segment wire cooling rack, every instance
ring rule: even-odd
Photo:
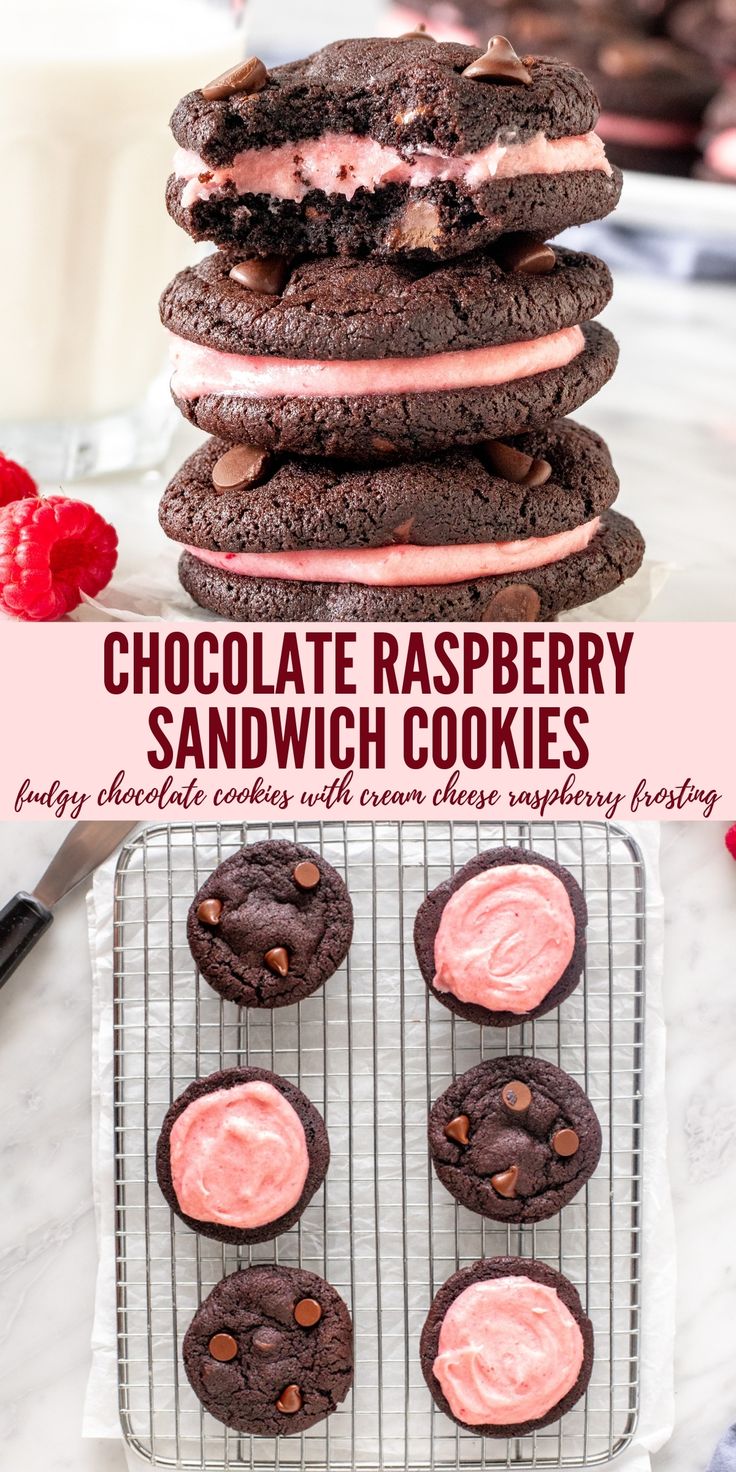
[[[608,1461],[630,1442],[637,1423],[640,1331],[641,1187],[645,953],[645,874],[640,850],[625,830],[603,823],[472,823],[464,822],[209,824],[151,827],[125,846],[116,869],[114,1018],[117,1301],[120,1417],[127,1442],[151,1464],[176,1468],[380,1472],[478,1472],[484,1467],[579,1467]],[[432,1405],[418,1362],[418,1338],[433,1292],[457,1267],[499,1252],[541,1258],[575,1283],[593,1320],[597,1351],[588,1395],[560,1422],[531,1436],[509,1440],[484,1439],[460,1430]],[[411,945],[414,916],[425,893],[481,849],[507,843],[533,847],[569,867],[585,890],[590,913],[585,981],[558,1012],[506,1032],[464,1023],[427,995]],[[238,1250],[195,1235],[171,1214],[157,1187],[154,1164],[157,1135],[168,1104],[195,1076],[241,1063],[265,1065],[297,1082],[325,1115],[333,1153],[327,1179],[296,1227],[273,1243]],[[343,1408],[304,1435],[277,1439],[239,1436],[206,1414],[188,1386],[181,1362],[181,1340],[200,1301],[223,1275],[248,1262],[274,1261],[308,1267],[330,1280],[352,1307],[355,1327],[355,1385]],[[547,1057],[573,1075],[592,1098],[604,1131],[601,1165],[585,1189],[556,1219],[521,1229],[484,1221],[450,1199],[429,1168],[426,1140],[427,1107],[456,1073],[504,1051]],[[199,978],[186,943],[185,922],[190,899],[213,867],[243,844],[273,835],[303,842],[320,851],[345,876],[355,909],[355,936],[347,962],[320,992],[293,1008],[250,1013],[222,1000]]]

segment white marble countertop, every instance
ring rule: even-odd
[[[79,891],[62,904],[52,930],[0,994],[0,1076],[2,1080],[0,1151],[0,1472],[123,1472],[124,1458],[120,1444],[83,1441],[79,1432],[89,1361],[96,1258],[91,1182],[90,1058],[90,982],[84,897]],[[736,1001],[733,990],[733,957],[736,952],[736,868],[723,849],[721,824],[673,823],[663,826],[662,876],[666,905],[665,991],[669,1046],[670,1161],[679,1257],[676,1358],[676,1429],[670,1442],[655,1458],[656,1472],[695,1472],[705,1465],[719,1433],[736,1414],[733,1366],[736,1356],[736,1290],[732,1246],[736,1198]],[[63,835],[65,824],[0,824],[0,897],[33,885]]]

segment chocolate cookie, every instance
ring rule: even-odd
[[[414,943],[420,969],[431,994],[453,1012],[482,1025],[509,1027],[540,1016],[561,1004],[578,985],[584,963],[587,905],[574,876],[556,862],[531,850],[506,847],[481,852],[428,894],[416,913]],[[496,946],[500,952],[498,967],[494,965]]]
[[[574,1286],[561,1274],[540,1261],[498,1256],[462,1269],[448,1279],[435,1296],[421,1336],[420,1357],[425,1380],[438,1407],[455,1422],[479,1435],[495,1437],[526,1436],[554,1422],[568,1412],[586,1391],[592,1370],[594,1350],[593,1329]],[[468,1310],[474,1310],[472,1329],[469,1334]],[[462,1383],[468,1366],[470,1384]]]
[[[246,577],[209,565],[189,550],[181,554],[178,573],[183,587],[200,606],[233,621],[256,622],[278,621],[455,622],[489,621],[494,622],[550,620],[556,613],[582,605],[615,589],[638,570],[643,559],[644,541],[635,524],[614,511],[604,512],[598,530],[586,548],[555,563],[518,573],[483,577],[470,581],[420,586],[369,586],[356,583],[305,582]]]
[[[507,439],[484,450],[453,451],[427,460],[359,466],[255,453],[256,475],[251,474],[252,453],[245,449],[240,478],[238,454],[225,441],[210,439],[190,456],[167,487],[158,514],[166,535],[189,546],[221,552],[250,553],[322,549],[382,548],[393,545],[448,546],[548,537],[584,524],[608,509],[618,494],[618,480],[603,439],[573,420],[557,420],[541,429]],[[235,486],[221,484],[229,469],[235,465]]]
[[[589,1099],[571,1076],[542,1059],[508,1056],[482,1062],[455,1080],[433,1105],[429,1118],[429,1148],[437,1176],[452,1196],[471,1210],[497,1221],[526,1224],[553,1217],[577,1194],[595,1170],[601,1154],[601,1128]]]
[[[183,414],[199,427],[232,442],[244,441],[284,453],[363,459],[422,456],[543,425],[585,402],[611,377],[619,354],[611,333],[590,321],[610,300],[612,287],[609,269],[595,257],[538,245],[525,238],[500,244],[496,252],[428,270],[411,264],[321,260],[297,264],[277,297],[252,290],[231,277],[229,258],[218,254],[178,275],[163,294],[160,317],[172,335],[172,393]]]
[[[684,3],[676,4],[671,11],[668,24],[669,33],[684,46],[706,58],[720,73],[728,75],[736,69],[736,13],[730,0],[684,0]]]
[[[598,127],[610,157],[621,167],[674,175],[689,173],[698,154],[697,140],[703,112],[719,85],[711,63],[665,38],[630,34],[610,37],[605,31],[583,31],[566,45],[566,54],[585,70],[600,97],[602,112]]]
[[[198,891],[188,914],[187,934],[192,954],[203,976],[221,995],[243,1006],[274,1008],[296,1003],[316,990],[339,966],[350,947],[353,925],[352,905],[343,880],[326,860],[306,847],[277,839],[248,845],[220,865]]]
[[[353,1381],[352,1319],[345,1303],[333,1287],[317,1275],[306,1270],[270,1264],[246,1268],[223,1279],[201,1304],[184,1337],[183,1362],[192,1388],[210,1415],[240,1433],[273,1437],[300,1433],[333,1413],[345,1399]]]
[[[157,1144],[156,1169],[159,1186],[172,1210],[196,1233],[224,1242],[240,1244],[270,1240],[293,1227],[324,1179],[331,1154],[324,1120],[309,1099],[292,1082],[258,1066],[226,1069],[194,1081],[168,1108]]]
[[[188,94],[175,110],[171,125],[179,147],[166,195],[171,216],[195,238],[237,247],[251,256],[310,254],[371,254],[437,259],[457,257],[483,247],[504,233],[527,229],[543,240],[571,225],[606,216],[618,201],[621,180],[592,134],[598,115],[597,99],[583,75],[559,62],[516,56],[502,36],[483,54],[477,47],[379,38],[340,41],[301,61],[258,74],[259,90],[206,89]],[[562,138],[567,142],[562,158],[554,143]]]

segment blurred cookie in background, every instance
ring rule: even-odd
[[[715,97],[706,112],[704,120],[704,131],[701,137],[701,144],[703,148],[703,160],[697,169],[698,176],[704,179],[736,184],[736,80],[725,85]]]

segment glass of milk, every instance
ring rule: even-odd
[[[158,295],[174,273],[194,258],[194,246],[168,217],[163,195],[174,146],[167,122],[178,99],[237,61],[243,53],[242,4],[218,0],[0,0],[0,156],[3,160],[2,223],[0,230],[0,297],[3,303],[0,360],[0,451],[22,462],[40,479],[53,481],[157,464],[164,457],[175,422],[165,376],[166,347],[157,312]]]

